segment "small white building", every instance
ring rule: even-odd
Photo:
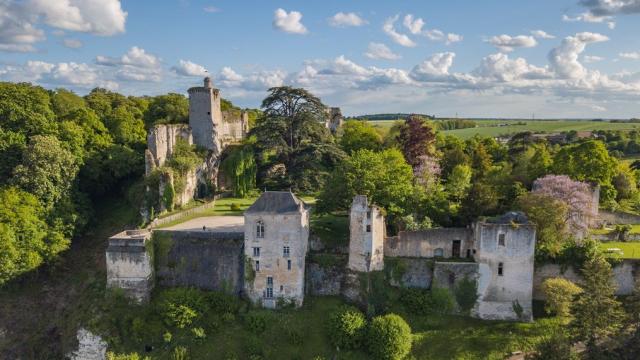
[[[245,291],[250,300],[267,308],[275,308],[278,300],[293,301],[297,307],[302,305],[304,297],[305,261],[308,248],[309,230],[309,210],[305,203],[290,192],[267,191],[244,213],[245,219],[245,232],[244,251],[246,264],[245,285]]]
[[[385,227],[384,217],[380,208],[374,205],[369,205],[367,196],[361,195],[357,195],[353,200],[350,212],[350,230],[349,257],[348,266],[350,270],[362,272],[379,271],[384,269],[384,249]]]

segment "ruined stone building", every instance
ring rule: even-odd
[[[175,194],[175,205],[180,206],[185,204],[195,197],[202,197],[208,187],[216,185],[220,155],[226,146],[243,141],[248,131],[248,114],[244,111],[233,110],[222,112],[221,107],[221,98],[219,89],[214,88],[211,79],[207,76],[202,87],[193,87],[188,90],[189,98],[189,124],[159,124],[150,129],[147,138],[148,147],[145,153],[145,173],[148,177],[155,169],[163,167],[173,153],[176,143],[180,139],[191,145],[195,144],[199,147],[208,150],[206,159],[198,166],[187,174],[185,178],[185,183],[181,190]],[[164,193],[165,187],[175,182],[171,174],[165,172],[159,180],[158,189],[149,189],[149,191],[157,191],[160,198]],[[160,212],[165,210],[166,204],[160,202],[160,208],[155,211]],[[148,209],[147,205],[143,211],[143,215],[146,219]]]
[[[369,204],[366,196],[359,195],[354,198],[350,212],[350,234],[348,268],[354,271],[366,272],[371,271],[378,271],[384,269],[384,244],[385,232],[384,216],[379,207]]]
[[[344,120],[341,111],[340,107],[326,107],[325,110],[325,127],[329,129],[334,135],[343,124]]]
[[[245,212],[245,233],[244,250],[245,258],[249,260],[253,272],[252,281],[245,281],[245,292],[252,301],[268,308],[275,308],[277,299],[292,301],[298,306],[302,305],[304,297],[305,262],[308,249],[309,229],[309,208],[291,192],[268,191],[263,193],[259,199],[249,208]]]

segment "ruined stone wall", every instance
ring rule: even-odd
[[[220,233],[205,231],[182,231],[154,230],[153,242],[156,267],[156,280],[159,285],[173,287],[177,286],[194,287],[210,290],[221,290],[230,291],[239,295],[243,289],[244,279],[243,233]]]
[[[466,257],[467,251],[473,249],[473,234],[471,229],[467,228],[439,228],[420,231],[402,231],[395,237],[389,237],[385,239],[384,250],[385,256],[396,257],[414,257],[431,258],[435,257],[436,249],[442,249],[444,259],[452,257],[453,240],[461,240],[461,257]]]
[[[222,151],[218,132],[222,123],[222,114],[220,104],[220,97],[219,90],[208,87],[193,87],[188,90],[189,96],[189,124],[192,130],[193,139],[194,143],[211,151],[217,155]]]
[[[244,111],[231,110],[233,111],[222,111],[222,119],[223,119],[220,132],[220,136],[224,146],[231,144],[240,142],[245,138],[248,131],[248,113]]]
[[[110,287],[123,289],[126,295],[134,299],[139,302],[143,302],[149,299],[150,292],[153,287],[153,266],[151,257],[147,249],[147,245],[150,238],[150,233],[145,230],[128,230],[115,235],[109,239],[108,246],[106,252],[107,286]]]
[[[433,270],[433,280],[432,287],[446,288],[453,292],[460,281],[466,278],[473,280],[477,280],[479,276],[479,264],[470,262],[435,262]]]
[[[157,125],[150,129],[147,136],[147,150],[145,168],[145,174],[149,175],[154,168],[163,166],[168,157],[170,157],[178,139],[186,140],[189,144],[193,144],[193,140],[189,126],[185,124],[163,124],[161,125]]]
[[[245,286],[246,293],[253,302],[261,304],[266,307],[275,307],[277,298],[293,300],[298,306],[302,305],[304,297],[305,269],[305,262],[308,249],[309,227],[309,212],[305,210],[300,214],[261,214],[257,213],[245,214],[245,246],[244,253],[255,269],[255,262],[259,260],[259,271],[255,271],[255,277],[252,282],[247,282]],[[272,277],[273,298],[268,300],[264,297],[267,286],[267,277]],[[256,237],[257,223],[260,219],[264,224],[264,238]],[[288,257],[284,256],[284,246],[289,246],[290,253]],[[260,248],[258,256],[254,256],[253,248]],[[288,261],[291,261],[291,269],[288,269]]]
[[[349,261],[348,265],[349,269],[362,272],[371,271],[378,271],[384,269],[384,240],[385,232],[384,217],[376,206],[369,206],[368,201],[366,196],[356,196],[353,201],[350,213],[350,231],[349,254]]]
[[[397,257],[395,258],[387,258],[385,262],[385,269],[390,271],[391,277],[390,281],[392,286],[400,287],[419,288],[427,289],[431,288],[434,271],[434,262],[432,259],[416,258],[403,258]]]
[[[533,298],[537,300],[544,300],[545,298],[542,288],[542,284],[546,279],[558,277],[571,281],[579,285],[583,280],[582,275],[571,267],[564,269],[559,265],[555,264],[545,264],[536,268],[533,279]],[[640,280],[640,261],[636,260],[623,260],[621,264],[613,267],[613,281],[616,287],[616,295],[622,296],[632,294],[636,280]]]
[[[604,222],[608,224],[640,224],[640,216],[635,214],[628,213],[619,211],[600,211],[599,215],[599,219]]]

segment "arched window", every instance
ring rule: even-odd
[[[444,252],[442,248],[436,248],[434,251],[434,257],[442,257],[444,256]]]
[[[256,238],[264,238],[265,228],[264,222],[262,220],[258,220],[256,224]]]

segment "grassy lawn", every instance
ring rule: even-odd
[[[595,229],[591,230],[592,233],[597,234],[608,234],[615,230],[612,228],[607,228],[603,229]],[[632,224],[631,227],[630,234],[640,234],[640,224]]]
[[[454,135],[464,139],[470,138],[477,134],[483,136],[495,137],[501,135],[515,133],[524,131],[541,132],[558,132],[575,130],[575,131],[598,130],[628,130],[640,128],[640,124],[626,123],[613,123],[604,121],[574,120],[478,120],[474,120],[479,126],[475,128],[471,128],[445,131],[444,133]],[[387,131],[397,121],[389,120],[383,121],[371,121],[370,123],[383,131]],[[515,125],[519,122],[523,122],[527,125]]]
[[[607,242],[599,244],[600,249],[604,251],[608,249],[619,249],[623,251],[621,255],[614,253],[607,253],[614,257],[618,257],[624,259],[640,259],[640,242]]]
[[[361,350],[336,352],[328,340],[326,326],[327,320],[331,314],[345,304],[341,299],[333,297],[307,297],[304,306],[300,309],[269,310],[249,308],[243,305],[233,317],[227,315],[223,321],[219,314],[205,314],[193,325],[204,328],[207,335],[205,340],[195,340],[189,328],[178,329],[164,322],[153,306],[128,308],[115,306],[118,310],[112,314],[121,318],[108,330],[112,350],[122,353],[137,352],[143,354],[145,345],[153,345],[153,351],[144,354],[156,359],[170,359],[170,353],[175,346],[185,346],[193,359],[243,359],[258,355],[263,359],[313,359],[317,357],[324,359],[369,359],[368,354]],[[457,316],[432,315],[426,316],[411,315],[398,311],[409,323],[413,332],[413,345],[412,354],[415,359],[503,359],[511,352],[518,350],[528,351],[545,337],[554,333],[557,328],[563,325],[559,319],[545,318],[532,323],[517,323],[486,321]],[[257,330],[253,327],[251,318],[264,318],[264,327]],[[167,330],[173,334],[170,344],[163,344],[162,336]]]

